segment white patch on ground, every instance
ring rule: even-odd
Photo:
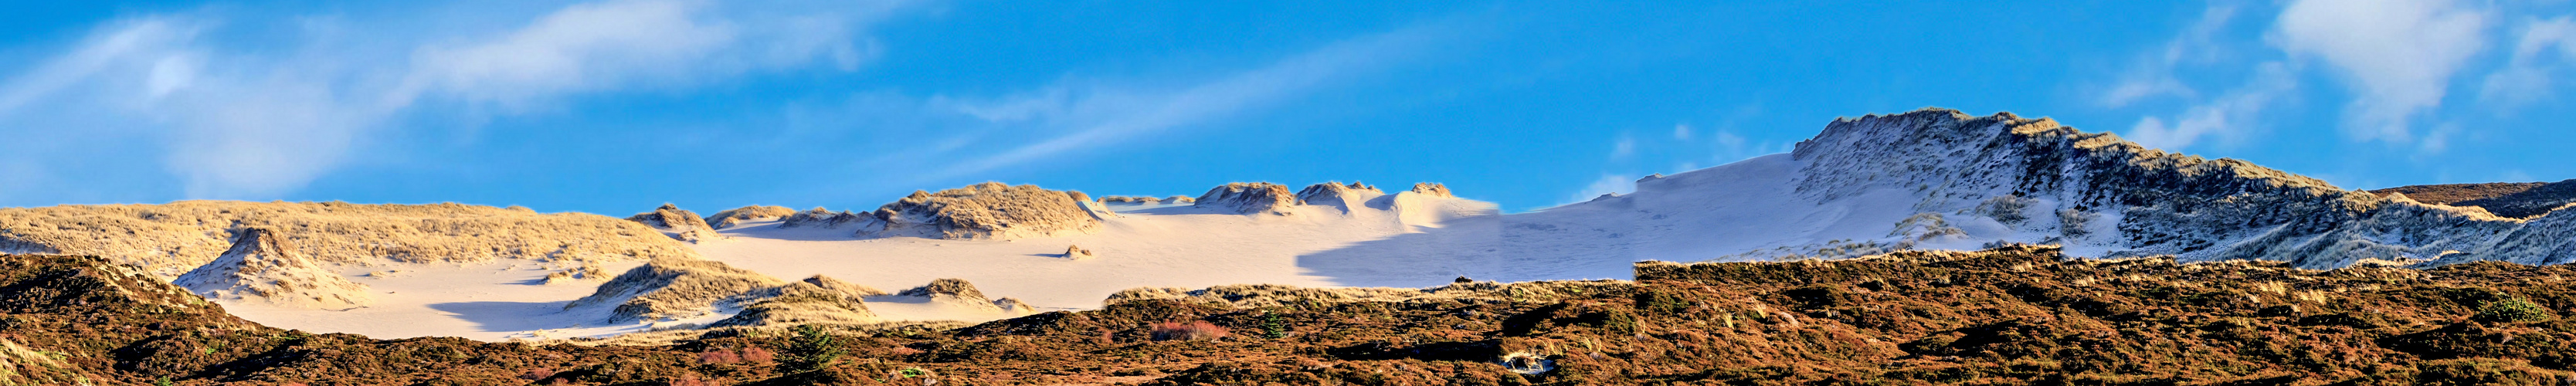
[[[647,324],[600,326],[607,316],[564,313],[564,304],[594,292],[595,286],[543,285],[545,275],[565,267],[561,264],[519,260],[503,260],[486,263],[460,264],[433,263],[407,264],[342,265],[335,267],[351,280],[371,286],[377,301],[370,306],[343,310],[323,310],[288,308],[241,302],[222,302],[223,306],[236,316],[271,326],[317,332],[354,333],[382,339],[434,336],[452,336],[491,341],[513,338],[562,338],[615,335],[650,328]],[[606,272],[622,272],[643,262],[601,263]],[[391,269],[402,273],[385,277],[369,277],[365,273]],[[719,320],[728,315],[718,315],[701,323]]]
[[[1105,230],[1094,234],[995,241],[922,239],[908,237],[857,239],[846,229],[776,228],[776,221],[748,222],[724,232],[739,241],[695,246],[709,259],[783,278],[823,275],[878,288],[910,288],[941,278],[959,278],[973,283],[990,298],[1014,297],[1045,310],[1097,308],[1111,292],[1142,286],[1202,287],[1225,284],[1264,283],[1316,286],[1339,285],[1335,277],[1316,274],[1298,264],[1300,256],[1321,253],[1438,225],[1450,212],[1492,213],[1490,204],[1457,199],[1385,196],[1386,207],[1421,212],[1405,215],[1389,209],[1355,210],[1346,215],[1338,207],[1296,206],[1290,216],[1230,214],[1186,205],[1109,205],[1122,216],[1109,219]],[[963,315],[949,311],[881,301],[895,297],[871,297],[869,307],[888,320],[987,320],[1010,316],[1000,313]],[[1101,257],[1074,261],[1061,257],[1067,245],[1079,245]]]

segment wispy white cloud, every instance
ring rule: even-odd
[[[1604,194],[1633,192],[1636,176],[1652,173],[1672,174],[1700,169],[1704,165],[1723,165],[1765,155],[1788,152],[1795,144],[1786,142],[1756,140],[1742,136],[1739,125],[1762,114],[1764,109],[1758,104],[1744,104],[1726,110],[1719,118],[1702,126],[1687,122],[1675,124],[1669,139],[1658,136],[1640,138],[1625,132],[1619,133],[1608,157],[1604,160],[1600,177],[1572,191],[1560,205],[1587,201]]]
[[[2263,112],[2296,88],[2295,76],[2284,63],[2262,64],[2248,83],[2212,100],[2196,103],[2177,115],[2170,117],[2149,116],[2142,118],[2125,133],[2126,138],[2149,147],[2176,150],[2187,149],[2201,143],[2203,138],[2215,137],[2223,145],[2233,146],[2242,143],[2258,126],[2258,121]]]
[[[2518,169],[2504,171],[2495,181],[2510,182],[2521,182],[2538,181],[2538,178],[2524,170]]]
[[[2220,56],[2215,36],[2235,18],[2238,8],[2231,4],[2212,4],[2205,7],[2197,19],[2174,38],[2169,40],[2158,50],[2140,54],[2138,58],[2114,84],[2100,93],[2098,102],[2108,107],[2122,107],[2149,98],[2166,96],[2190,98],[2198,96],[2198,92],[2178,78],[2178,67],[2192,63],[2208,63]]]
[[[1450,24],[1433,22],[1394,31],[1340,41],[1263,66],[1171,89],[1075,79],[1013,97],[988,100],[940,99],[935,103],[998,125],[1017,126],[1026,132],[1047,133],[1039,140],[964,161],[923,176],[927,180],[944,180],[1037,161],[1073,151],[1129,141],[1153,133],[1221,124],[1222,119],[1251,111],[1304,93],[1337,80],[1377,69],[1447,39],[1455,32]]]
[[[1594,199],[1606,194],[1625,194],[1635,192],[1635,177],[1610,174],[1604,174],[1570,196],[1565,199],[1567,204],[1583,202]]]
[[[585,93],[655,87],[684,87],[758,70],[797,67],[820,63],[851,70],[873,53],[872,43],[855,32],[905,3],[797,1],[744,3],[679,0],[602,0],[547,10],[527,23],[499,30],[366,28],[366,21],[296,15],[252,15],[209,12],[135,17],[109,22],[56,56],[11,75],[0,86],[0,131],[59,131],[79,126],[82,134],[129,132],[150,136],[166,148],[163,165],[191,198],[266,198],[297,189],[340,166],[373,134],[400,126],[398,115],[433,107],[419,102],[439,100],[518,111],[539,107],[556,99]],[[211,34],[207,31],[242,26],[287,25],[283,34]],[[410,47],[411,55],[383,55],[380,47]],[[58,153],[18,153],[2,157],[57,157]],[[0,170],[26,179],[50,173]]]
[[[455,45],[432,45],[420,48],[415,55],[405,89],[395,93],[402,98],[424,91],[446,92],[467,100],[520,107],[534,98],[629,85],[644,80],[670,82],[706,70],[701,68],[723,60],[709,55],[734,45],[739,36],[734,25],[703,19],[705,4],[666,0],[633,0],[571,5],[521,28],[487,40]]]
[[[2506,67],[2488,75],[2483,81],[2479,99],[2502,110],[2509,110],[2553,97],[2555,88],[2561,84],[2556,78],[2557,74],[2576,66],[2576,21],[2567,16],[2545,19],[2534,18],[2524,21],[2518,28],[2513,51]]]
[[[798,15],[776,14],[764,9],[723,9],[727,6],[750,4],[676,0],[613,0],[571,5],[540,18],[525,27],[473,42],[425,45],[415,52],[405,86],[395,95],[444,94],[468,101],[518,108],[547,98],[582,92],[693,84],[708,78],[731,77],[754,69],[801,66],[823,59],[844,70],[854,70],[858,63],[873,55],[850,30],[855,22],[875,19],[901,2],[840,2],[858,9],[816,10],[822,13]]]
[[[2356,95],[2345,109],[2343,126],[2347,134],[2359,140],[2407,143],[2417,136],[2410,127],[2417,116],[2440,105],[2451,81],[2473,56],[2487,48],[2486,32],[2492,12],[2470,3],[2447,0],[2298,0],[2290,2],[2278,17],[2269,40],[2293,57],[2317,59],[2337,70]]]
[[[139,54],[171,52],[179,45],[191,40],[196,32],[195,26],[157,18],[119,21],[99,29],[71,51],[47,61],[11,79],[0,87],[0,116],[20,112],[28,104],[76,85],[102,72],[117,70],[138,70],[128,58]],[[152,73],[178,75],[174,72],[144,70]],[[179,59],[172,55],[161,55],[158,59]]]

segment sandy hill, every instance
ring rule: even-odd
[[[600,285],[593,294],[566,304],[563,308],[569,310],[605,308],[608,323],[624,323],[662,319],[674,320],[705,317],[727,308],[738,308],[740,303],[750,300],[760,290],[778,287],[787,283],[768,275],[732,267],[720,262],[692,259],[671,258],[654,260],[617,276]]]
[[[788,215],[782,219],[779,226],[788,228],[855,229],[854,235],[861,237],[910,237],[957,240],[1002,240],[1064,236],[1097,232],[1101,227],[1103,218],[1113,216],[1102,204],[1079,192],[1049,190],[1033,185],[1010,185],[988,182],[936,192],[919,191],[870,212],[831,211],[820,207]]]
[[[1008,239],[1058,236],[1098,231],[1101,226],[1100,220],[1084,207],[1086,200],[1076,200],[1071,193],[1044,189],[1034,185],[1009,185],[988,182],[934,193],[917,191],[912,195],[881,207],[875,213],[886,225],[876,236],[907,236],[946,239]]]
[[[320,262],[471,262],[510,259],[623,261],[692,254],[687,246],[640,224],[597,215],[576,213],[542,214],[520,208],[501,208],[454,204],[410,205],[209,201],[185,201],[156,205],[74,205],[28,208],[0,208],[0,252],[85,254],[102,256],[171,278],[215,259],[233,246],[228,241],[234,228],[269,228],[291,244],[295,253]]]
[[[653,211],[640,213],[630,216],[627,220],[650,226],[665,233],[675,239],[692,243],[707,241],[721,240],[724,236],[715,232],[715,228],[693,212],[681,209],[672,204],[666,203]]]
[[[752,205],[717,212],[709,215],[705,219],[714,229],[722,229],[736,226],[746,221],[771,220],[783,218],[797,213],[798,212],[788,207]]]
[[[1294,213],[1286,208],[1301,204],[1296,195],[1291,193],[1285,185],[1263,182],[1231,183],[1215,187],[1193,200],[1193,205],[1197,207],[1215,209],[1238,214],[1259,214],[1288,215]]]
[[[828,324],[863,324],[877,322],[881,319],[865,305],[866,296],[881,296],[886,294],[871,288],[855,285],[822,276],[814,276],[801,281],[762,291],[751,296],[740,311],[729,317],[708,325],[714,327]]]
[[[1347,214],[1352,208],[1362,206],[1369,200],[1386,194],[1375,187],[1356,182],[1345,184],[1337,182],[1326,182],[1308,186],[1298,191],[1295,197],[1300,202],[1311,205],[1327,205],[1340,208]]]
[[[808,324],[866,324],[887,321],[869,305],[871,299],[899,309],[910,318],[934,320],[960,315],[965,319],[986,320],[1031,313],[1015,299],[988,299],[970,283],[955,279],[936,280],[927,285],[892,294],[867,286],[816,274],[795,283],[714,261],[691,259],[660,259],[641,265],[599,285],[595,293],[563,304],[563,315],[601,325],[648,323],[659,329],[711,327],[741,327]]]
[[[368,305],[374,300],[368,286],[351,282],[337,273],[323,269],[304,256],[275,232],[266,228],[248,228],[239,231],[232,239],[233,246],[215,260],[178,277],[174,284],[214,299],[236,301],[257,301],[281,306],[329,309],[343,309]]]

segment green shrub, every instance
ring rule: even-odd
[[[2527,322],[2544,321],[2553,318],[2549,310],[2524,298],[2517,297],[2487,302],[2478,311],[2473,319],[2490,322]]]
[[[1651,314],[1680,314],[1690,306],[1683,299],[1678,296],[1662,291],[1650,289],[1640,289],[1635,296],[1636,308]]]
[[[1601,314],[1601,327],[1606,330],[1624,335],[1638,333],[1640,329],[1636,316],[1624,310],[1610,309]]]

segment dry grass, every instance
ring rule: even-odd
[[[781,206],[773,206],[752,205],[716,212],[704,218],[714,229],[723,229],[733,227],[745,221],[782,218],[798,213],[793,209]]]
[[[1044,189],[1035,185],[1005,185],[994,181],[931,193],[920,191],[875,210],[875,217],[886,222],[883,234],[891,236],[913,236],[947,239],[997,240],[1091,233],[1103,228],[1103,223],[1068,193]]]
[[[1151,339],[1156,341],[1179,340],[1215,340],[1228,336],[1228,331],[1224,328],[1202,320],[1196,320],[1185,322],[1166,322],[1153,324],[1151,332]]]
[[[2401,193],[2409,198],[2422,203],[2442,205],[2452,205],[2459,202],[2499,197],[2527,191],[2548,184],[2536,182],[2523,183],[2483,183],[2427,185],[2406,186],[2368,191],[2384,197]]]
[[[1251,183],[1230,183],[1213,188],[1192,201],[1195,206],[1218,208],[1244,214],[1268,213],[1278,215],[1288,215],[1288,208],[1302,203],[1296,197],[1286,186],[1267,182],[1253,182]]]
[[[167,204],[76,205],[0,209],[0,252],[33,252],[96,255],[139,267],[167,279],[210,261],[230,247],[228,239],[235,228],[261,227],[275,230],[294,246],[295,252],[320,262],[475,262],[502,259],[605,261],[694,256],[684,245],[644,225],[603,216],[577,213],[541,214],[526,210],[456,204],[404,205],[215,201],[184,201]]]
[[[180,276],[173,283],[214,299],[235,300],[253,300],[286,307],[341,309],[369,305],[374,299],[368,286],[351,282],[340,275],[315,265],[311,260],[293,252],[292,245],[267,228],[248,228],[233,238],[233,247],[216,260]]]
[[[806,281],[792,283],[754,295],[758,299],[746,301],[748,305],[733,317],[711,324],[716,327],[815,324],[859,324],[879,321],[876,315],[864,305],[864,297],[875,290],[862,287],[837,286],[833,288],[815,284],[825,280],[838,282],[825,277],[817,276]]]
[[[566,304],[565,309],[589,307],[614,306],[612,322],[623,323],[670,317],[685,317],[706,313],[723,306],[746,301],[763,290],[777,288],[787,283],[772,277],[708,260],[681,258],[658,259],[628,271],[602,284],[593,294]]]

